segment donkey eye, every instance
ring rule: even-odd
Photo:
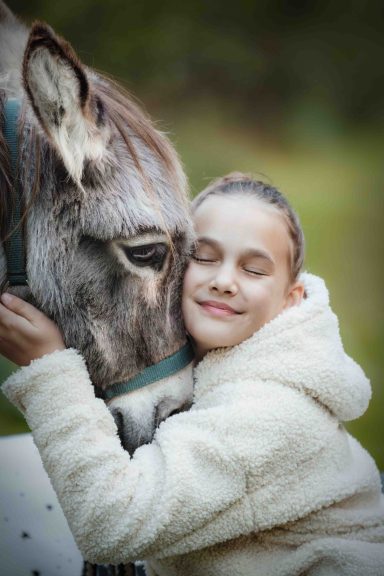
[[[129,261],[139,267],[151,267],[158,271],[162,268],[167,252],[167,245],[163,243],[153,243],[151,244],[140,245],[129,247],[124,246],[124,251]]]

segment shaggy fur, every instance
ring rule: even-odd
[[[66,41],[58,37],[49,26],[36,22],[29,33],[0,1],[0,110],[7,97],[17,97],[22,102],[22,112],[18,128],[20,133],[19,178],[23,185],[24,204],[28,209],[26,217],[27,270],[30,289],[12,289],[41,309],[59,325],[67,345],[75,347],[84,355],[93,383],[102,388],[131,377],[144,368],[173,353],[186,339],[180,311],[180,285],[192,237],[186,194],[186,181],[176,154],[165,136],[156,131],[148,118],[118,86],[84,66]],[[152,438],[158,404],[169,402],[169,411],[184,405],[192,393],[191,374],[184,371],[184,386],[174,386],[174,378],[156,385],[142,396],[138,393],[123,401],[116,399],[111,404],[124,420],[133,445]],[[10,173],[4,141],[0,138],[1,208],[11,205]],[[160,263],[143,266],[131,260],[132,248],[154,244],[165,253]],[[4,280],[6,267],[3,249],[0,247],[0,282]],[[10,231],[3,228],[7,214],[3,212],[1,237],[5,238]]]
[[[380,477],[371,456],[346,431],[341,421],[357,418],[366,410],[372,390],[361,368],[344,353],[336,319],[329,306],[327,291],[321,279],[303,274],[307,297],[300,305],[288,309],[237,347],[211,351],[196,368],[195,400],[190,411],[167,419],[159,428],[151,444],[138,448],[131,460],[121,449],[113,420],[103,404],[95,399],[82,358],[73,350],[54,353],[17,372],[3,387],[8,397],[26,414],[44,463],[81,551],[92,561],[117,563],[145,557],[150,576],[234,576],[384,576],[384,499],[380,490]]]

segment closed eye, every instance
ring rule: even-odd
[[[216,262],[216,260],[212,258],[205,258],[199,257],[193,254],[192,259],[195,261],[203,263],[211,263]]]
[[[267,274],[263,272],[256,270],[252,269],[244,268],[245,272],[246,272],[252,275],[259,276],[266,276]]]

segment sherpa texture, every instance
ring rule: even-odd
[[[345,354],[340,339],[337,319],[329,307],[328,294],[322,279],[303,274],[307,296],[300,306],[288,309],[239,346],[210,352],[196,368],[195,400],[191,411],[173,416],[161,424],[152,443],[139,448],[131,459],[120,446],[114,421],[102,401],[95,399],[84,361],[74,349],[53,353],[16,372],[3,386],[3,391],[25,414],[44,463],[81,551],[90,562],[117,563],[146,558],[148,574],[154,576],[292,576],[305,574],[312,576],[384,576],[384,506],[379,475],[371,456],[345,430],[341,421],[359,417],[366,409],[370,396],[370,385],[359,366]]]

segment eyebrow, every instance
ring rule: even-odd
[[[275,263],[269,253],[261,249],[249,248],[244,251],[243,255],[246,257],[253,257],[265,259],[270,262],[274,267]],[[221,247],[219,242],[209,237],[204,236],[196,238],[196,244],[202,243],[214,247],[212,248],[220,249]]]

